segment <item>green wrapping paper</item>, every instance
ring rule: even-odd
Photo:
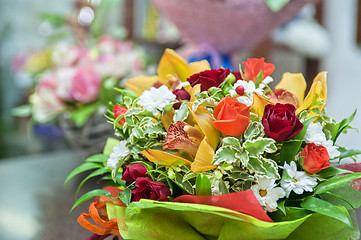
[[[161,202],[143,199],[138,202],[133,202],[127,207],[123,207],[117,206],[111,203],[107,203],[107,210],[109,218],[118,218],[119,231],[124,239],[145,240],[167,240],[171,239],[178,240],[229,240],[240,239],[244,240],[273,239],[293,239],[297,240],[312,239],[318,239],[322,240],[333,239],[358,239],[358,231],[354,231],[338,220],[316,213],[309,214],[296,220],[270,223],[262,221],[247,215],[223,208],[198,204],[179,203],[171,202]]]

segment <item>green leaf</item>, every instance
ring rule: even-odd
[[[91,104],[85,105],[76,110],[72,111],[70,111],[69,117],[74,121],[77,127],[80,127],[84,125],[92,114],[96,112],[99,108],[100,104],[98,103],[93,103],[95,104]],[[104,119],[105,121],[105,116]]]
[[[124,189],[123,191],[119,191],[118,194],[119,199],[127,206],[130,204],[131,200],[131,190],[128,188]]]
[[[228,194],[229,192],[229,190],[227,186],[223,180],[221,179],[220,178],[219,187],[219,191],[223,194]]]
[[[288,214],[286,212],[286,209],[284,205],[285,205],[286,199],[282,199],[284,200],[279,200],[277,203],[277,207],[284,215]]]
[[[32,108],[30,104],[26,105],[24,105],[12,108],[11,111],[11,115],[17,117],[30,117],[32,113]]]
[[[108,138],[105,145],[103,152],[104,155],[109,155],[113,152],[113,148],[120,143],[120,140],[112,138]]]
[[[333,167],[329,167],[329,168],[321,170],[321,171],[316,174],[323,178],[327,178],[335,176],[339,174],[348,173],[352,173],[351,171],[342,169],[341,168]]]
[[[280,177],[278,171],[278,166],[276,162],[271,159],[267,159],[260,156],[258,157],[250,157],[249,160],[247,167],[248,168],[252,171],[260,175],[265,175],[272,178],[279,179]]]
[[[47,21],[49,23],[54,27],[59,27],[64,25],[65,23],[65,16],[64,14],[44,13],[38,13],[37,17],[41,20],[43,21]]]
[[[337,187],[355,179],[360,178],[361,178],[361,173],[352,173],[350,174],[339,176],[334,177],[325,181],[321,183],[314,189],[314,193],[317,194],[325,193]]]
[[[211,188],[211,183],[208,177],[205,175],[201,173],[198,173],[196,180],[196,195],[199,196],[207,196],[212,195]]]
[[[222,146],[234,145],[235,146],[241,147],[239,139],[238,139],[234,137],[225,137],[227,138],[223,138],[222,142]]]
[[[111,197],[111,193],[105,190],[100,189],[96,189],[86,193],[79,198],[74,204],[71,209],[68,215],[69,216],[72,211],[78,206],[82,203],[92,198],[99,196],[107,196]]]
[[[85,182],[91,178],[107,173],[109,173],[112,171],[107,167],[103,167],[105,168],[101,168],[94,171],[90,174],[84,179],[83,180],[79,185],[76,191],[75,195],[75,199],[77,199],[77,197],[81,187],[82,187]]]
[[[277,148],[273,139],[267,138],[258,138],[254,140],[247,140],[243,145],[246,151],[248,152],[249,156],[256,156],[265,152],[270,153],[277,151]]]
[[[339,160],[346,158],[352,157],[357,155],[361,154],[361,150],[355,149],[347,149],[343,147],[339,147],[338,150],[340,153]]]
[[[295,207],[284,206],[285,199],[281,201],[279,201],[278,204],[279,209],[282,209],[282,204],[283,206],[283,210],[268,213],[271,218],[276,222],[291,221],[302,218],[310,214],[311,212],[303,208]]]
[[[197,173],[192,173],[194,172],[190,171],[185,174],[184,175],[182,181],[183,182],[184,182],[197,177]]]
[[[329,191],[324,194],[321,195],[322,199],[323,199],[335,205],[338,205],[346,207],[348,209],[355,209],[360,207],[361,205],[361,192],[360,192],[355,189],[348,183],[340,186]]]
[[[236,147],[232,145],[227,145],[229,146],[222,147],[218,149],[213,157],[212,164],[213,165],[219,165],[224,162],[228,163],[229,164],[233,163],[237,161],[237,159],[240,159],[240,155],[241,155],[240,151]]]
[[[175,111],[175,114],[173,120],[174,122],[181,121],[185,120],[188,116],[189,112],[188,108],[187,103],[182,103],[179,109]]]
[[[84,161],[86,162],[101,163],[105,164],[109,157],[109,155],[101,154],[96,154],[94,155],[93,155],[89,157]]]
[[[340,221],[352,229],[352,223],[350,219],[350,217],[345,207],[340,206],[336,206],[328,202],[321,199],[310,196],[310,197],[305,198],[303,202],[301,203],[301,207],[308,210],[328,216],[336,219]]]
[[[255,139],[264,135],[264,130],[262,123],[261,123],[257,121],[254,121],[250,123],[248,127],[244,133],[244,136],[246,140],[251,140]]]
[[[336,141],[338,137],[342,132],[345,128],[346,129],[353,120],[356,114],[357,110],[355,110],[355,112],[349,117],[344,119],[339,123],[338,128],[338,129],[335,136],[332,138],[333,142],[337,142]]]
[[[304,122],[303,123],[303,128],[301,132],[299,133],[289,141],[284,142],[282,147],[280,151],[280,162],[282,166],[286,161],[289,164],[294,158],[295,156],[298,152],[301,146],[305,136],[307,129],[309,125],[315,118],[315,117],[308,119]]]
[[[70,179],[71,179],[75,176],[81,173],[89,170],[98,168],[102,168],[103,166],[102,164],[87,162],[85,162],[73,170],[67,177],[64,183],[64,187]]]

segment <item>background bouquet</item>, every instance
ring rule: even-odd
[[[89,179],[98,176],[107,181],[105,189],[96,189],[78,198],[73,208],[87,200],[96,197],[89,207],[89,212],[79,216],[78,221],[82,226],[95,233],[90,239],[102,239],[113,234],[128,239],[357,239],[360,235],[354,209],[361,205],[361,194],[350,185],[350,181],[361,177],[361,173],[355,173],[330,165],[348,157],[353,157],[361,152],[335,145],[338,136],[347,130],[356,113],[338,123],[323,112],[327,97],[326,72],[318,73],[309,91],[305,97],[306,82],[301,74],[285,73],[273,91],[269,86],[273,80],[270,76],[276,67],[262,59],[249,59],[241,64],[239,72],[231,72],[227,69],[211,69],[206,61],[188,63],[171,50],[167,49],[160,61],[157,76],[140,76],[129,80],[125,85],[129,89],[118,89],[121,101],[110,103],[108,119],[114,126],[115,134],[120,140],[114,138],[108,139],[103,153],[91,156],[68,176],[65,183],[81,172],[93,170],[82,182],[79,188]]]

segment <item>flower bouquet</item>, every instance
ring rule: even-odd
[[[327,97],[326,72],[319,73],[315,78],[309,92],[305,97],[306,82],[301,74],[285,73],[273,91],[268,85],[273,80],[270,76],[276,67],[262,59],[249,59],[241,65],[239,71],[231,72],[227,69],[211,69],[206,61],[188,63],[171,50],[167,49],[160,61],[157,76],[140,76],[129,80],[125,85],[127,89],[118,90],[120,94],[119,102],[110,104],[108,117],[114,128],[116,138],[108,138],[103,154],[92,155],[85,162],[70,173],[65,183],[80,172],[94,170],[82,182],[77,190],[90,178],[100,176],[106,181],[106,187],[88,192],[76,200],[73,209],[85,201],[95,197],[89,208],[89,213],[80,214],[77,222],[95,234],[88,239],[104,239],[110,235],[121,236],[125,239],[323,239],[358,239],[360,235],[355,213],[361,202],[361,193],[352,187],[349,182],[361,177],[361,173],[351,171],[336,167],[340,160],[347,157],[355,157],[360,151],[337,146],[335,143],[341,133],[347,130],[356,113],[338,123],[323,112]]]
[[[112,135],[112,130],[108,128],[103,118],[109,101],[113,101],[117,97],[114,90],[115,87],[121,88],[121,81],[129,77],[136,76],[145,70],[145,62],[142,52],[130,42],[122,41],[107,37],[101,37],[96,43],[89,46],[74,44],[59,43],[50,49],[29,56],[24,63],[23,70],[35,79],[35,90],[29,98],[29,113],[34,122],[42,124],[56,120],[72,144],[87,149],[95,144],[99,145],[107,139],[97,137],[106,135],[106,137]]]

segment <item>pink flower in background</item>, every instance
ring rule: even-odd
[[[72,80],[71,97],[76,101],[82,102],[83,103],[87,103],[96,100],[98,96],[101,85],[101,78],[95,73],[94,68],[90,65],[81,65],[76,69],[75,74]]]
[[[58,67],[68,67],[73,66],[82,61],[88,58],[89,52],[88,54],[88,49],[83,46],[79,45],[74,45],[58,44],[54,49],[52,56],[53,63]]]

